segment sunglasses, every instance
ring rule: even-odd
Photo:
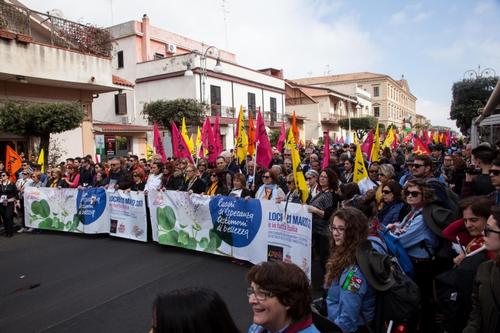
[[[378,174],[378,171],[376,170],[370,170],[369,173]]]
[[[265,175],[261,178],[269,179],[267,178],[271,178],[271,176]]]
[[[489,170],[489,174],[495,176],[496,176],[500,175],[500,170],[496,170],[492,169],[493,170]]]
[[[289,185],[294,184],[294,182],[292,181],[287,181],[286,183]]]
[[[411,167],[414,168],[418,169],[419,168],[424,166],[424,164],[412,164]]]
[[[385,194],[390,194],[393,192],[389,190],[383,190],[382,193]]]
[[[496,231],[491,229],[487,227],[484,230],[484,234],[487,238],[491,233],[500,234],[500,231]]]
[[[405,190],[404,192],[406,197],[410,196],[415,198],[419,196],[422,193],[419,191],[411,191]]]
[[[217,175],[216,174],[212,174],[209,176],[213,177],[217,177]]]

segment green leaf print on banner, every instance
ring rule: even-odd
[[[178,244],[177,239],[178,241],[178,232],[174,230],[171,230],[163,234],[159,235],[158,240],[160,244],[168,245],[172,245],[177,246]]]
[[[209,241],[206,237],[202,237],[199,242],[200,247],[204,250],[206,249],[209,243]]]
[[[158,224],[166,230],[170,230],[174,228],[176,220],[176,218],[175,213],[171,207],[167,206],[163,207],[164,208],[158,207],[157,210],[157,218]]]
[[[53,221],[51,218],[47,218],[43,220],[43,221],[38,224],[38,228],[45,229],[55,229],[52,227]]]
[[[186,232],[182,230],[180,232],[179,230],[178,238],[177,242],[182,246],[186,246],[188,244],[189,240],[189,234]]]

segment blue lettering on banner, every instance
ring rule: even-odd
[[[311,229],[312,219],[306,216],[301,216],[289,214],[288,216],[287,214],[287,223],[305,227]],[[270,213],[269,211],[268,217],[269,221],[273,221],[282,222],[283,220],[283,216],[284,214],[280,212],[275,212],[271,211]]]
[[[102,188],[90,188],[86,189],[82,189],[78,190],[77,199],[77,213],[80,217],[83,224],[88,225],[98,220],[104,212],[106,208],[107,203],[105,190]]]
[[[238,199],[230,197],[221,196],[217,196],[210,199],[209,206],[214,230],[220,238],[230,245],[236,247],[244,247],[249,245],[253,240],[259,231],[262,218],[262,208],[259,200],[250,200]]]

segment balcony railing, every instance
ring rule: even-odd
[[[205,115],[214,116],[218,115],[221,117],[234,118],[238,118],[239,109],[237,110],[236,108],[228,106],[223,106],[215,104],[211,104],[211,105],[207,107],[205,111]],[[268,111],[264,111],[262,114],[265,121],[278,122],[286,121],[286,117],[281,114],[282,113]],[[252,110],[248,111],[243,107],[244,115],[245,119],[249,119],[248,118],[250,112],[255,123],[258,112]]]
[[[10,32],[18,35],[17,39],[33,40],[86,53],[98,56],[110,57],[112,48],[111,37],[109,31],[89,25],[84,25],[61,18],[36,11],[30,9],[25,7],[13,5],[0,1],[0,31]],[[43,38],[43,34],[35,36],[32,33],[32,24],[36,24],[46,30],[46,39]]]

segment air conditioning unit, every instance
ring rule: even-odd
[[[177,49],[176,45],[167,43],[166,46],[166,53],[171,54],[175,54],[177,50]]]
[[[127,124],[131,124],[132,121],[131,116],[126,116],[121,118],[121,123],[126,125]]]

